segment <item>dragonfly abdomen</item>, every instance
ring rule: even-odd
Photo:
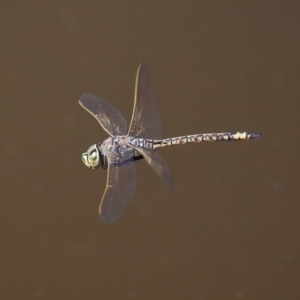
[[[226,141],[234,141],[251,139],[260,137],[260,134],[245,132],[228,132],[224,133],[213,133],[199,134],[182,136],[173,138],[169,138],[161,140],[152,140],[153,146],[152,150],[157,149],[163,147],[178,145],[189,143],[209,142]]]
[[[141,138],[134,138],[130,141],[130,145],[131,144],[136,147],[142,148],[150,150],[152,150],[154,149],[153,145],[154,147],[154,140],[147,139]]]

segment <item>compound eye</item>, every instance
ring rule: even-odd
[[[90,151],[89,155],[89,159],[93,161],[97,160],[97,152],[94,148],[94,150]]]
[[[88,149],[87,154],[87,165],[91,168],[97,168],[99,165],[100,164],[99,153],[97,146],[98,145],[93,145]]]

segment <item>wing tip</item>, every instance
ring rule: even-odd
[[[86,98],[87,97],[88,97],[92,94],[87,93],[83,93],[83,95],[82,93],[78,99],[78,103],[83,107],[84,107],[84,101]]]
[[[106,224],[111,224],[118,218],[112,218],[106,215],[104,215],[101,204],[100,205],[98,211],[98,213],[102,221]]]
[[[149,69],[150,67],[149,60],[147,59],[142,59],[139,65],[138,70],[142,69],[141,68],[145,69]]]
[[[99,214],[99,215],[102,221],[106,224],[111,224],[115,222],[116,218],[111,218],[107,217],[100,213]]]

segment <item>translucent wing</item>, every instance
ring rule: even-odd
[[[158,176],[162,178],[167,185],[172,189],[173,187],[173,180],[170,172],[167,165],[166,164],[160,155],[159,156],[156,152],[147,150],[139,147],[137,147],[130,145],[130,147],[131,147],[139,152],[147,162],[153,169],[157,174]]]
[[[133,114],[129,128],[128,135],[134,137],[140,136],[140,137],[152,139],[160,139],[162,136],[162,131],[161,124],[155,101],[155,98],[150,71],[147,63],[143,62],[140,65],[137,71],[135,86],[135,93]],[[158,175],[166,182],[168,186],[172,188],[173,182],[170,172],[166,164],[160,156],[155,152],[130,145],[133,148],[139,152]]]
[[[108,134],[112,136],[119,135],[126,135],[127,124],[125,119],[123,115],[114,107],[109,103],[103,99],[99,97],[92,94],[83,94],[78,101],[80,105],[97,119],[103,128]]]
[[[143,62],[140,65],[137,71],[135,86],[135,93],[133,113],[131,121],[129,128],[128,135],[135,137],[139,136],[145,138],[156,139],[160,139],[162,135],[161,122],[157,110],[155,101],[155,97],[150,73],[147,63]]]
[[[136,176],[135,167],[133,159],[127,159],[126,162],[117,165],[109,162],[107,178],[107,183],[106,188],[101,201],[99,208],[99,213],[102,219],[106,223],[111,223],[115,221],[124,211],[134,194],[136,185]]]

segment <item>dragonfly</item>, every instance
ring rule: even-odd
[[[99,215],[105,223],[111,223],[121,216],[131,199],[133,198],[136,187],[136,174],[135,161],[144,159],[157,174],[160,177],[164,180],[169,187],[173,187],[173,182],[171,174],[168,167],[156,150],[165,147],[190,143],[246,140],[258,138],[262,135],[258,133],[242,132],[204,133],[162,139],[162,128],[156,104],[151,74],[149,66],[147,62],[142,62],[139,66],[137,71],[135,83],[133,112],[129,126],[127,130],[127,123],[123,115],[111,104],[105,100],[93,94],[86,93],[81,96],[78,101],[83,108],[96,118],[104,130],[108,133],[109,137],[101,143],[97,143],[89,147],[87,151],[83,153],[81,157],[84,164],[91,169],[96,169],[101,166],[103,169],[107,169],[107,178],[106,187],[99,206]]]

